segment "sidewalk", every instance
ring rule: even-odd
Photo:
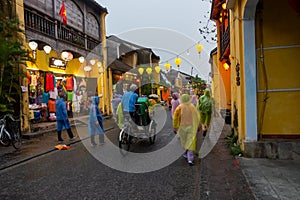
[[[229,125],[225,125],[220,136],[212,150],[207,156],[201,159],[201,184],[200,188],[201,194],[200,199],[223,199],[238,199],[247,200],[251,199],[268,200],[278,199],[295,200],[300,200],[300,160],[290,160],[268,159],[256,158],[234,157],[229,154],[229,150],[226,146],[226,135],[229,134],[231,128]],[[207,140],[211,143],[213,143],[217,136],[215,134],[219,131],[214,131],[203,141]],[[216,120],[215,120],[212,126],[213,126],[217,129],[224,125]]]
[[[14,149],[11,145],[7,147],[0,146],[0,170],[7,168],[14,165],[50,152],[55,151],[55,145],[57,145],[57,140],[56,123],[50,122],[52,123],[43,123],[39,124],[40,131],[35,132],[26,134],[23,138],[24,138],[22,142],[22,147],[18,150]],[[76,143],[86,138],[78,138],[77,130],[75,126],[82,127],[87,127],[88,116],[84,116],[75,118],[69,120],[72,126],[72,131],[77,137],[74,141],[68,143],[72,144]],[[106,131],[111,129],[115,127],[115,123],[112,118],[104,117],[104,126]],[[63,132],[63,139],[67,142],[68,140],[67,133]]]

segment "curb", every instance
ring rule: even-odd
[[[49,128],[45,130],[33,132],[28,134],[22,134],[22,138],[24,139],[28,139],[37,138],[43,136],[52,132],[56,131],[56,123],[55,126],[53,124],[53,128]],[[78,125],[82,124],[87,125],[86,123],[80,120],[75,118],[76,119],[74,119],[70,122],[70,126],[73,127],[77,125],[78,123]],[[110,116],[103,116],[103,118],[104,120],[109,119],[112,117]]]
[[[11,167],[16,166],[20,164],[24,163],[30,160],[47,154],[55,151],[60,151],[54,147],[53,148],[49,148],[51,149],[44,151],[46,152],[38,153],[36,154],[24,159],[18,161],[14,163],[12,163],[6,166],[4,166],[0,168],[0,173],[3,170],[7,169]],[[68,143],[68,145],[72,145],[80,142],[89,138],[90,137],[82,138],[81,140],[79,136],[79,139]],[[115,128],[116,127],[110,127],[104,130],[106,131],[104,132],[109,131]]]

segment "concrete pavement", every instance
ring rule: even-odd
[[[296,160],[277,160],[239,157],[234,157],[230,155],[226,145],[225,137],[230,132],[230,125],[225,125],[220,136],[212,150],[209,154],[195,164],[199,166],[200,172],[200,199],[268,199],[300,199],[300,161]],[[14,150],[13,147],[0,147],[0,151],[1,161],[0,170],[6,169],[14,165],[55,150],[54,145],[56,145],[56,131],[45,134],[41,134],[41,137],[32,137],[29,140],[25,139],[23,146],[20,150]],[[114,126],[114,119],[106,119],[104,122],[106,128],[110,128]],[[87,118],[82,118],[80,125],[84,126]],[[75,143],[81,141],[78,139]],[[63,136],[67,137],[67,133]]]

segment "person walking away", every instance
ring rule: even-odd
[[[197,97],[195,94],[191,93],[191,103],[195,106],[197,106],[197,100],[198,102]]]
[[[197,108],[200,114],[200,120],[202,125],[203,137],[205,137],[207,133],[208,127],[209,129],[211,119],[213,104],[213,100],[211,96],[210,91],[208,88],[206,88],[203,95],[199,98]]]
[[[171,116],[173,120],[173,118],[174,112],[178,105],[179,107],[180,103],[180,99],[179,98],[180,96],[178,92],[173,92],[171,96],[172,96],[171,105]]]
[[[121,100],[122,107],[123,109],[123,113],[124,117],[129,114],[135,123],[136,123],[135,110],[135,103],[136,103],[138,98],[138,94],[134,92],[136,91],[138,87],[134,84],[133,83],[130,87],[130,91],[129,91],[125,93],[124,94]]]
[[[99,108],[100,97],[98,96],[92,96],[91,99],[90,111],[89,115],[88,128],[89,133],[91,142],[91,145],[94,146],[96,145],[95,138],[96,135],[99,135],[99,144],[104,144],[104,131],[103,120],[102,115]]]
[[[187,158],[188,164],[192,166],[194,163],[194,153],[196,153],[196,143],[197,139],[196,136],[199,124],[200,119],[199,118],[199,114],[196,108],[190,101],[190,96],[187,94],[183,94],[181,97],[181,103],[176,109],[174,113],[173,120],[173,126],[175,134],[179,133],[178,134],[181,142],[182,147],[186,150],[183,156]]]
[[[59,143],[63,143],[62,134],[62,130],[65,129],[67,130],[68,135],[70,139],[70,141],[75,139],[77,137],[75,136],[74,136],[71,130],[70,123],[68,117],[65,100],[64,98],[65,98],[64,92],[61,91],[59,94],[59,98],[56,102],[56,119],[57,131],[58,141]]]
[[[113,96],[113,98],[111,102],[112,102],[113,114],[115,120],[115,122],[117,118],[116,113],[118,106],[121,101],[122,97],[122,95],[116,93],[116,91],[114,91]]]

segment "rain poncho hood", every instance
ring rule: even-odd
[[[175,92],[173,94],[172,92],[172,97],[171,104],[172,108],[171,109],[171,113],[172,119],[176,108],[180,105],[180,98],[179,100],[180,96],[179,93]]]
[[[176,100],[179,99],[180,96],[178,92],[174,92],[173,94],[172,92],[172,98]]]
[[[189,150],[196,152],[196,136],[199,124],[199,114],[197,110],[194,105],[190,102],[190,96],[184,93],[181,97],[181,103],[176,109],[174,113],[173,122],[173,127],[177,129],[178,129],[178,134],[180,138],[181,144],[184,149]]]

